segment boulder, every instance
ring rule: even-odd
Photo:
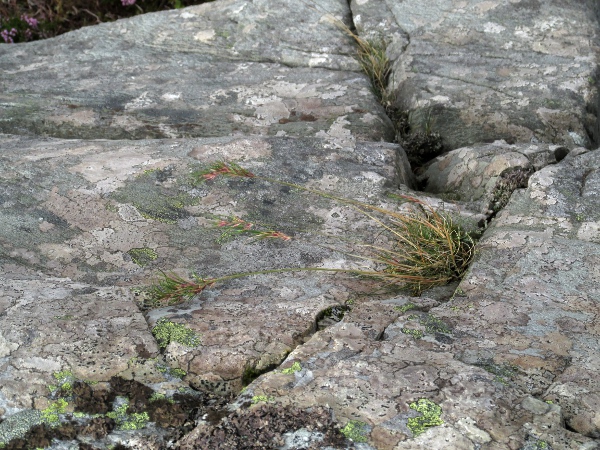
[[[508,144],[504,141],[495,141],[494,143],[456,149],[434,159],[423,168],[417,180],[425,191],[445,196],[447,198],[470,203],[473,210],[491,216],[504,208],[514,189],[527,187],[528,178],[533,172],[563,159],[570,152],[566,147],[546,144]]]

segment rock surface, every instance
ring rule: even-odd
[[[573,2],[548,2],[536,0],[441,0],[426,2],[419,0],[390,1],[382,0],[354,0],[351,4],[355,22],[359,33],[388,41],[388,52],[393,65],[390,80],[401,108],[410,112],[412,129],[419,130],[427,128],[440,133],[447,148],[454,149],[476,143],[504,139],[511,143],[522,142],[558,144],[569,147],[597,145],[599,141],[597,76],[598,50],[597,2],[592,0]]]
[[[594,2],[517,0],[429,2],[368,0],[287,4],[259,1],[220,0],[214,3],[143,16],[76,31],[51,40],[0,48],[0,168],[0,442],[11,448],[45,447],[106,448],[122,445],[137,449],[195,448],[458,449],[591,449],[600,447],[598,329],[600,229],[600,151],[585,150],[597,142],[597,6]],[[439,208],[470,229],[487,225],[471,269],[459,285],[434,289],[417,298],[382,291],[375,281],[322,272],[269,272],[289,268],[379,268],[375,262],[351,257],[362,244],[393,245],[378,225],[339,196],[398,211],[414,211],[414,204],[397,202],[397,196],[410,195]],[[363,38],[386,37],[392,68],[390,92],[399,93],[399,105],[410,111],[411,125],[439,132],[450,152],[433,160],[414,177],[402,147],[391,142],[396,131],[354,58],[355,43],[340,24],[356,28]],[[179,304],[154,303],[146,289],[162,272],[189,278],[193,272],[209,280],[204,291]],[[203,179],[202,171],[223,160],[239,164],[257,177]],[[240,220],[271,237],[261,240],[235,233]],[[254,270],[262,273],[212,284],[209,279]],[[307,189],[327,192],[329,197],[310,194]],[[427,192],[411,191],[421,183]]]
[[[350,11],[339,2],[330,0],[318,8],[306,6],[299,22],[290,10],[291,6],[275,7],[269,2],[232,1],[228,0],[143,16],[79,30],[49,40],[33,42],[25,46],[1,46],[0,51],[0,68],[3,72],[0,117],[0,132],[21,134],[38,134],[64,138],[117,139],[204,137],[257,134],[330,137],[339,145],[358,138],[374,141],[393,138],[392,127],[383,110],[371,93],[368,81],[352,57],[352,40],[340,30],[333,18],[345,19]]]

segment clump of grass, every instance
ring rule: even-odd
[[[358,35],[348,26],[338,19],[333,18],[334,24],[347,35],[353,39],[357,46],[356,59],[364,73],[367,75],[371,83],[372,90],[376,97],[386,110],[392,106],[391,98],[387,88],[388,82],[391,72],[391,63],[387,54],[387,43],[383,37],[368,39],[363,38]]]
[[[365,74],[369,77],[373,92],[381,104],[387,109],[391,107],[391,100],[387,88],[389,78],[391,71],[391,66],[390,61],[386,53],[387,45],[383,37],[376,40],[365,40],[352,33],[352,35],[358,46],[357,54],[356,58]]]
[[[427,288],[446,284],[461,278],[467,269],[474,253],[475,243],[471,237],[448,217],[416,198],[405,196],[400,197],[418,207],[415,212],[407,213],[394,211],[280,180],[259,176],[234,163],[218,162],[206,170],[194,172],[192,176],[198,182],[213,180],[219,176],[256,179],[288,186],[351,206],[376,222],[387,235],[392,243],[389,247],[370,245],[356,245],[356,251],[352,256],[373,262],[380,267],[374,270],[358,269],[333,269],[313,267],[276,269],[233,274],[217,278],[204,278],[192,273],[192,280],[185,279],[177,275],[161,272],[162,277],[149,291],[156,304],[171,305],[190,299],[215,283],[253,275],[299,271],[342,272],[375,279],[383,285],[396,285],[406,289],[417,295]],[[225,221],[220,225],[229,227],[236,234],[248,233],[256,237],[278,238],[287,241],[291,237],[272,230],[266,232],[254,230],[247,221],[237,218],[231,221]]]

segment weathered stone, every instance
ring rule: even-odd
[[[388,54],[392,62],[391,88],[398,96],[398,107],[411,113],[409,122],[414,130],[429,130],[440,133],[447,148],[454,149],[476,143],[504,139],[508,142],[541,142],[569,146],[588,146],[599,141],[597,104],[598,24],[593,8],[598,9],[595,1],[547,2],[535,0],[450,1],[444,0],[431,1],[411,0],[392,2],[373,0],[356,0],[350,3],[359,34],[388,42]]]
[[[574,156],[567,156],[561,163],[547,167],[531,176],[528,189],[514,194],[509,204],[492,224],[481,242],[479,255],[460,286],[462,294],[454,297],[451,301],[432,310],[437,315],[452,323],[462,334],[457,345],[462,361],[480,365],[495,373],[503,372],[507,382],[516,384],[525,392],[559,404],[568,427],[582,434],[596,438],[600,437],[599,395],[597,342],[599,338],[597,319],[599,312],[600,292],[598,288],[598,255],[600,251],[600,206],[598,199],[600,150]]]
[[[243,398],[266,398],[277,404],[299,408],[317,404],[330,405],[341,424],[356,421],[367,424],[364,437],[374,448],[393,449],[443,448],[480,449],[522,448],[529,433],[536,436],[538,432],[553,443],[553,448],[594,448],[594,441],[563,429],[555,413],[561,409],[524,395],[519,389],[477,366],[460,362],[453,356],[460,347],[460,333],[450,328],[436,316],[419,310],[427,304],[418,299],[397,299],[394,308],[389,301],[360,304],[343,321],[316,334],[305,344],[295,349],[282,364],[283,368],[299,364],[300,370],[292,372],[278,370],[262,376],[252,383],[243,394]],[[415,402],[424,398],[441,407],[440,424],[420,427]],[[371,332],[374,323],[386,330],[381,338]],[[364,328],[365,321],[371,322],[372,326]]]
[[[339,232],[368,241],[377,236],[377,225],[351,206],[268,181],[226,179],[197,184],[190,172],[222,160],[237,161],[256,173],[354,199],[379,202],[393,177],[398,146],[384,143],[356,144],[353,148],[331,149],[323,139],[265,138],[237,138],[148,141],[70,141],[2,136],[0,203],[2,207],[0,237],[2,256],[0,345],[3,409],[8,413],[36,402],[41,406],[53,373],[69,369],[77,379],[104,381],[117,374],[153,384],[161,378],[153,370],[132,368],[132,358],[146,359],[158,356],[158,347],[150,331],[162,317],[187,326],[200,336],[191,346],[167,341],[165,357],[172,369],[184,370],[191,385],[237,392],[245,379],[279,364],[291,350],[313,332],[319,311],[345,302],[361,283],[308,273],[259,275],[247,280],[218,285],[206,295],[180,306],[171,306],[148,312],[149,327],[138,309],[132,289],[155,281],[158,268],[188,276],[191,270],[210,278],[239,272],[310,266],[337,268],[358,265],[334,250]],[[273,241],[250,241],[244,237],[217,243],[222,231],[213,224],[235,216],[274,226],[295,237],[288,243]],[[132,256],[132,249],[140,250],[137,257]]]
[[[158,355],[158,347],[132,297],[126,289],[94,286],[64,278],[57,278],[14,266],[4,260],[2,266],[0,309],[2,320],[0,327],[0,407],[4,413],[30,407],[34,404],[44,407],[41,399],[50,395],[50,385],[58,383],[53,374],[68,370],[76,378],[91,381],[105,380],[127,368],[130,358],[143,355],[146,359]]]
[[[510,145],[503,141],[497,141],[491,144],[456,149],[436,158],[427,165],[419,177],[419,181],[427,192],[443,194],[451,199],[474,203],[472,209],[488,215],[500,211],[505,205],[514,189],[526,187],[528,178],[533,172],[563,159],[568,153],[568,149],[559,145],[536,144],[522,144]],[[507,180],[512,173],[514,179]],[[522,175],[519,179],[517,172]]]
[[[349,17],[348,5],[330,0],[316,7],[304,4],[234,1],[229,0],[204,4],[179,10],[144,15],[110,24],[84,28],[55,38],[19,46],[0,46],[0,78],[3,88],[0,98],[0,132],[45,135],[68,138],[133,139],[260,134],[328,137],[335,146],[347,146],[357,139],[390,141],[393,137],[392,127],[382,108],[370,91],[369,81],[353,58],[353,41],[337,25]]]

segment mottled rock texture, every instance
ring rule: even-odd
[[[600,205],[598,201],[600,152],[594,151],[577,156],[569,156],[559,164],[542,169],[531,177],[528,189],[517,192],[486,234],[480,244],[480,253],[469,274],[460,286],[461,294],[434,311],[463,333],[457,358],[471,364],[512,367],[511,383],[520,389],[544,400],[549,400],[561,406],[564,420],[569,428],[594,438],[600,437],[598,359],[597,344],[600,336],[598,326],[600,292],[598,287],[600,243]]]
[[[318,6],[276,5],[268,1],[252,2],[227,0],[166,12],[145,15],[114,23],[81,29],[56,38],[20,46],[0,46],[1,95],[0,131],[21,134],[38,134],[68,138],[126,139],[225,136],[233,134],[259,134],[301,136],[330,136],[340,139],[390,140],[394,135],[390,123],[371,91],[369,83],[353,58],[353,42],[334,21],[348,20],[349,8],[342,2],[329,0]]]
[[[476,450],[591,449],[599,447],[598,273],[600,248],[600,151],[586,151],[597,142],[598,2],[518,0],[385,1],[377,0],[298,2],[222,0],[210,4],[143,16],[84,29],[46,41],[0,47],[0,165],[0,442],[19,448],[45,446],[53,436],[83,448],[246,448],[471,449]],[[474,263],[456,291],[446,286],[413,299],[387,291],[373,281],[319,272],[263,273],[215,284],[182,304],[151,304],[145,289],[162,270],[181,276],[221,277],[233,273],[276,269],[377,267],[375,262],[350,257],[360,245],[394,246],[379,226],[350,204],[273,182],[270,178],[400,211],[413,209],[388,194],[410,194],[456,216],[466,226],[487,225]],[[389,92],[408,118],[413,132],[438,132],[450,151],[412,174],[402,147],[391,142],[396,131],[353,56],[357,44],[342,27],[354,27],[364,39],[385,39],[392,69]],[[289,241],[224,235],[217,223],[237,217],[292,237]],[[222,160],[236,162],[259,178],[202,180],[201,171]],[[342,321],[317,332],[320,317],[350,307]],[[78,418],[77,426],[67,422],[72,413],[103,414],[112,409],[111,416]],[[421,183],[428,193],[410,191]]]
[[[424,2],[420,0],[353,0],[351,6],[358,33],[388,42],[388,52],[393,65],[390,80],[400,108],[411,112],[411,125],[416,131],[428,128],[441,134],[447,149],[453,149],[475,143],[504,139],[510,142],[539,142],[565,145],[569,147],[597,145],[599,140],[597,75],[598,45],[597,1],[481,0],[439,0]]]

